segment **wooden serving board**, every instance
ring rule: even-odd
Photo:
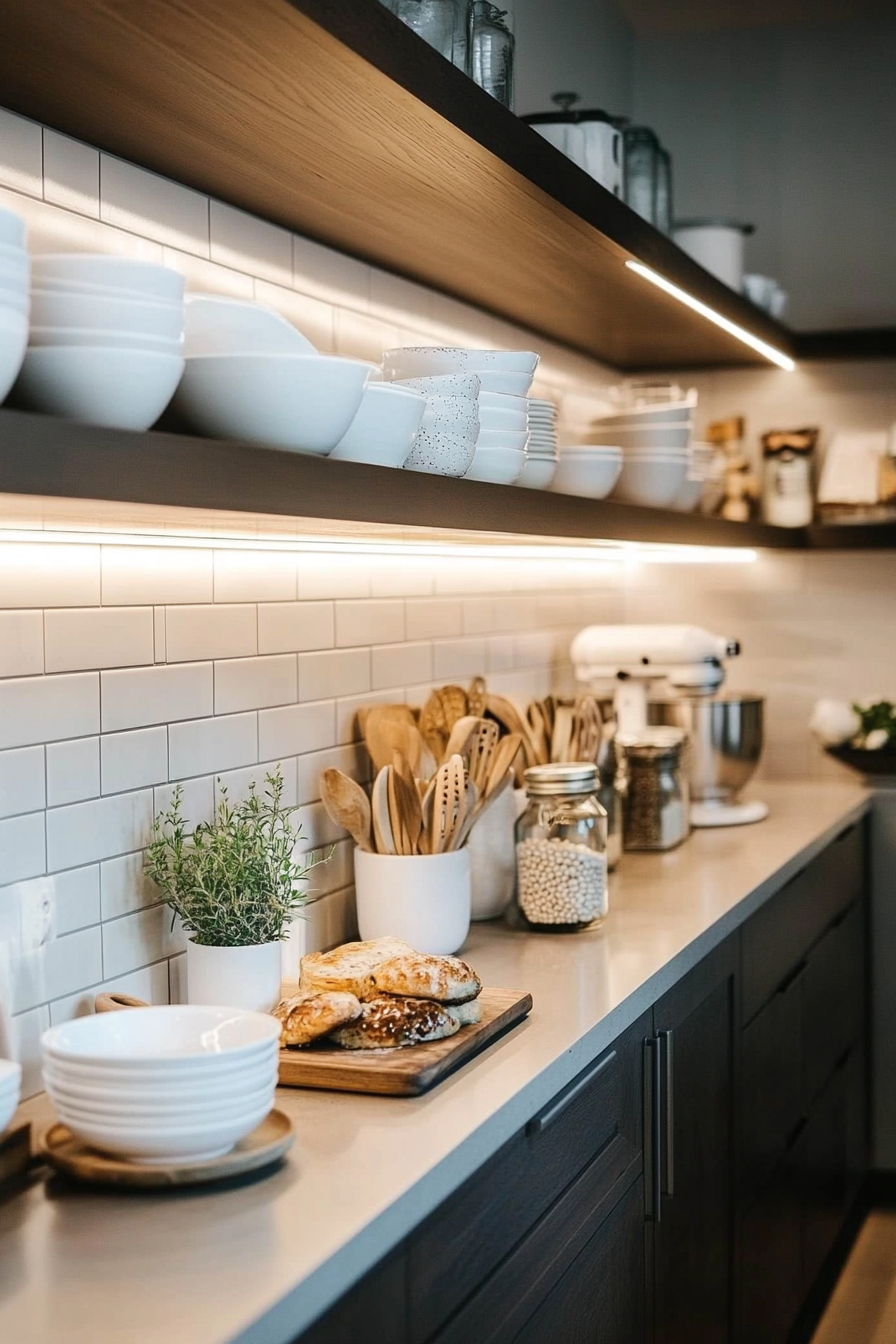
[[[401,1096],[417,1096],[427,1091],[483,1049],[508,1028],[525,1017],[532,1007],[532,995],[521,990],[484,988],[479,997],[483,1019],[477,1024],[463,1027],[452,1037],[415,1046],[381,1050],[352,1050],[323,1046],[280,1050],[279,1085]]]

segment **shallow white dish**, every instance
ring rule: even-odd
[[[467,437],[433,431],[421,424],[413,448],[404,465],[405,469],[426,473],[454,477],[463,477],[472,463],[475,452],[475,435]]]
[[[497,392],[492,392],[481,389],[479,395],[479,404],[481,409],[509,411],[519,414],[528,414],[530,402],[524,396],[520,396]]]
[[[551,483],[551,491],[597,499],[606,498],[616,485],[622,466],[621,459],[610,456],[580,454],[568,455],[565,451],[561,456]]]
[[[36,254],[32,260],[32,273],[35,286],[40,288],[44,277],[52,279],[54,291],[61,284],[75,286],[93,286],[152,299],[180,302],[184,297],[185,279],[179,272],[159,264],[107,254],[69,253],[65,254]]]
[[[495,372],[527,375],[530,382],[540,357],[531,351],[501,351],[452,347],[403,347],[385,351],[383,356],[384,376],[392,379],[462,372]]]
[[[201,1105],[233,1093],[233,1089],[247,1093],[273,1086],[277,1079],[278,1054],[276,1050],[269,1054],[231,1061],[227,1067],[212,1069],[204,1060],[201,1069],[192,1074],[181,1071],[146,1069],[137,1072],[98,1066],[90,1072],[75,1072],[76,1068],[89,1071],[90,1066],[62,1063],[45,1055],[42,1064],[42,1074],[47,1087],[58,1091],[73,1103],[87,1108],[111,1101],[117,1104],[182,1106],[195,1104]]]
[[[136,333],[74,328],[41,327],[32,325],[29,331],[28,344],[34,348],[62,346],[98,347],[149,351],[181,357],[183,352],[183,340],[156,338]]]
[[[21,249],[25,246],[26,230],[26,222],[24,218],[13,211],[2,209],[0,213],[0,242],[5,246]]]
[[[548,489],[554,477],[558,463],[556,458],[528,456],[522,472],[517,480],[515,485],[533,489]]]
[[[477,449],[484,448],[501,448],[525,452],[528,438],[528,431],[499,431],[480,428],[477,443]]]
[[[326,455],[342,440],[358,411],[372,365],[362,361],[322,355],[250,354],[195,357],[188,361],[175,401],[178,410],[202,433],[290,451]]]
[[[22,1073],[22,1066],[15,1061],[2,1059],[0,1063],[0,1135],[7,1128],[17,1108],[20,1094]]]
[[[526,462],[526,451],[502,447],[482,447],[477,445],[473,460],[466,473],[466,479],[509,485],[515,483],[521,474]]]
[[[173,1164],[180,1161],[205,1161],[224,1155],[241,1139],[257,1127],[270,1111],[271,1106],[266,1104],[255,1111],[214,1123],[210,1121],[196,1126],[161,1128],[153,1124],[144,1128],[133,1127],[112,1123],[103,1124],[94,1119],[86,1119],[62,1106],[56,1107],[60,1120],[76,1135],[96,1148],[138,1161],[155,1164]],[[130,1015],[130,1009],[128,1014],[102,1014],[108,1016]]]
[[[46,1091],[56,1107],[64,1107],[67,1113],[89,1120],[131,1127],[143,1127],[155,1123],[161,1128],[179,1128],[215,1121],[235,1118],[273,1104],[276,1081],[273,1077],[263,1087],[227,1089],[200,1102],[158,1100],[151,1103],[121,1098],[110,1090],[108,1096],[96,1101],[74,1097],[62,1086],[48,1083]]]
[[[452,373],[446,375],[397,378],[389,380],[401,386],[408,387],[423,393],[429,398],[436,396],[444,396],[477,399],[480,391],[480,381],[476,376]]]
[[[626,458],[613,494],[613,498],[626,502],[651,507],[669,507],[687,478],[688,466],[687,459],[675,460],[631,460]]]
[[[35,284],[31,291],[31,320],[37,327],[74,328],[127,332],[170,340],[181,339],[184,328],[184,308],[182,303],[80,294],[42,290]]]
[[[530,374],[496,372],[484,370],[477,372],[481,386],[481,391],[495,393],[518,396],[524,398],[532,383],[532,378]]]
[[[170,400],[184,370],[184,361],[178,356],[139,350],[110,349],[102,347],[46,347],[27,350],[16,385],[16,395],[30,408],[101,426],[144,431],[155,422]]]
[[[188,294],[186,298],[185,321],[185,354],[187,358],[212,354],[275,353],[316,354],[316,348],[294,325],[274,309],[266,305],[216,295]]]
[[[279,1041],[281,1024],[269,1014],[227,1008],[192,1005],[165,1005],[98,1014],[74,1019],[44,1032],[41,1039],[43,1055],[88,1064],[99,1062],[114,1068],[131,1069],[147,1065],[178,1070],[195,1068],[208,1060],[247,1058]]]
[[[364,462],[396,468],[402,466],[411,449],[426,408],[426,398],[422,393],[390,383],[369,382],[364,391],[359,409],[346,434],[330,455],[334,459]]]
[[[525,412],[496,410],[483,406],[480,397],[479,402],[479,419],[481,428],[486,429],[507,432],[527,431],[529,426],[528,417]]]

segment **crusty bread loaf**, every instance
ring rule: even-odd
[[[352,993],[361,1001],[371,998],[379,992],[374,986],[373,971],[382,963],[403,954],[414,953],[410,945],[398,939],[385,937],[380,939],[347,943],[328,952],[308,954],[301,958],[299,988],[303,992],[328,990]]]
[[[354,994],[335,991],[301,993],[291,998],[282,1000],[273,1010],[273,1015],[282,1022],[281,1046],[292,1047],[304,1046],[359,1017],[361,1010],[361,1003]]]
[[[410,951],[398,955],[376,967],[373,972],[373,982],[378,992],[429,999],[444,1003],[461,1003],[475,998],[481,992],[481,980],[464,961],[452,956],[438,956]]]
[[[479,1023],[482,1017],[481,1005],[478,998],[461,1003],[444,1005],[446,1012],[457,1022],[458,1028]]]
[[[394,1048],[419,1044],[452,1036],[459,1030],[459,1025],[445,1008],[431,1000],[381,995],[363,1002],[360,1017],[333,1032],[330,1039],[342,1047],[350,1049],[379,1048]]]

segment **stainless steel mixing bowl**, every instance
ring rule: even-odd
[[[734,802],[755,771],[762,752],[764,696],[732,692],[704,698],[686,698],[664,701],[651,701],[648,710],[648,722],[685,728],[690,738],[688,762],[692,802]]]

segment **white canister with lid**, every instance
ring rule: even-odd
[[[621,198],[623,190],[623,160],[622,133],[616,120],[600,109],[574,109],[573,104],[578,101],[578,94],[556,93],[552,99],[561,111],[535,114],[523,118],[535,130],[614,195]]]
[[[744,274],[744,260],[745,238],[754,232],[753,225],[725,219],[706,218],[676,222],[673,231],[673,237],[678,246],[712,274],[738,292],[742,289]]]

